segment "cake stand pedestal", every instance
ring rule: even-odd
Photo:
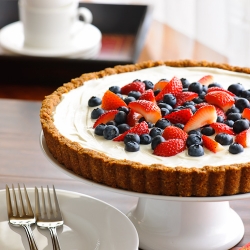
[[[214,197],[183,197],[165,196],[145,194],[116,189],[84,179],[70,171],[54,159],[48,149],[42,133],[40,139],[42,150],[50,161],[61,170],[73,178],[88,184],[96,186],[107,190],[113,192],[121,193],[126,195],[139,197],[137,206],[131,211],[127,215],[136,227],[139,236],[140,244],[140,248],[144,250],[224,250],[229,249],[236,245],[242,238],[244,234],[244,226],[240,217],[234,210],[230,208],[229,201],[233,200],[250,198],[250,194],[243,194],[230,196]]]

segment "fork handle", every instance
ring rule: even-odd
[[[58,238],[57,234],[56,227],[51,227],[47,228],[49,229],[51,236],[53,248],[53,250],[61,250],[61,249]]]
[[[38,248],[35,241],[33,234],[33,233],[29,224],[23,224],[22,226],[25,230],[28,240],[30,248],[30,250],[38,250]]]

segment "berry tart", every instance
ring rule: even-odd
[[[70,170],[84,178],[116,188],[137,192],[170,196],[214,196],[231,195],[250,192],[250,106],[249,102],[250,98],[250,69],[221,64],[185,60],[181,61],[154,62],[150,61],[132,65],[118,66],[98,72],[83,74],[60,87],[43,100],[40,115],[42,128],[47,146],[54,158]]]

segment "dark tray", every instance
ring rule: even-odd
[[[94,59],[89,60],[43,57],[37,57],[14,55],[0,54],[0,59],[1,83],[12,83],[39,84],[60,85],[65,82],[67,82],[72,78],[79,76],[83,73],[98,71],[108,67],[112,67],[116,65],[122,65],[136,63],[142,49],[148,29],[150,25],[152,13],[152,7],[145,5],[104,4],[81,3],[79,5],[89,8],[93,14],[93,25],[99,28],[102,33],[102,48],[100,54]],[[0,0],[0,29],[8,24],[19,20],[17,0]]]

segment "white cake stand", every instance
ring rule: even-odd
[[[224,250],[229,249],[236,245],[242,238],[244,234],[244,226],[242,220],[234,210],[230,208],[229,201],[233,200],[250,198],[250,194],[243,194],[230,196],[214,197],[176,197],[145,194],[127,191],[109,187],[83,178],[75,174],[56,161],[49,152],[43,134],[41,134],[40,143],[43,151],[48,159],[58,168],[73,178],[88,184],[96,186],[110,191],[132,196],[139,197],[137,205],[133,210],[128,213],[128,216],[135,226],[139,235],[140,243],[140,248],[144,250],[211,250]]]

